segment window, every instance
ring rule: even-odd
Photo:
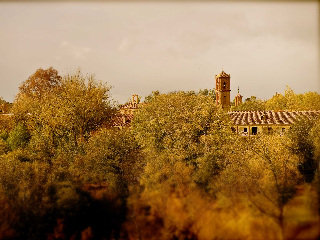
[[[226,86],[226,82],[223,82],[223,87],[225,90]]]
[[[244,132],[247,132],[247,128],[244,128]]]
[[[252,135],[256,135],[258,131],[257,127],[252,127]]]

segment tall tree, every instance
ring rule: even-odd
[[[254,96],[250,96],[252,97],[246,99],[245,102],[237,106],[233,106],[231,110],[236,111],[261,111],[265,110],[265,101],[258,99]]]
[[[272,98],[266,101],[266,109],[269,110],[288,110],[295,111],[300,110],[298,111],[309,110],[320,110],[320,95],[316,92],[307,92],[303,94],[296,94],[288,85],[283,95],[279,93],[275,94]]]
[[[47,95],[50,92],[55,91],[53,90],[62,85],[61,84],[62,77],[59,75],[57,70],[51,67],[47,69],[44,69],[40,68],[33,74],[24,82],[22,84],[19,88],[19,94],[24,94],[31,98],[40,99],[43,95]]]
[[[312,182],[317,168],[317,162],[315,158],[315,139],[318,139],[314,135],[314,131],[312,131],[316,123],[315,119],[310,119],[302,118],[292,125],[289,132],[288,131],[288,136],[291,141],[289,146],[293,153],[297,154],[299,157],[299,163],[298,168],[301,174],[303,175],[306,182]]]
[[[132,124],[133,130],[138,141],[142,145],[146,151],[156,154],[150,157],[150,161],[160,161],[159,165],[167,163],[162,161],[168,157],[159,158],[155,156],[168,154],[178,161],[182,161],[188,164],[195,167],[194,180],[198,183],[206,187],[214,175],[218,174],[227,162],[225,153],[229,151],[227,147],[232,138],[231,130],[227,114],[216,106],[213,97],[182,92],[176,92],[174,93],[157,95],[149,102],[136,114]]]
[[[298,161],[298,157],[290,152],[286,144],[288,140],[284,137],[273,135],[263,135],[258,138],[246,139],[242,139],[234,149],[234,153],[232,161],[221,175],[222,189],[232,189],[232,194],[245,192],[251,205],[261,213],[269,217],[275,221],[281,230],[281,239],[286,239],[285,209],[290,199],[295,196],[296,188],[301,181],[301,176],[297,169]]]
[[[12,112],[14,113],[14,117],[17,122],[23,121],[25,124],[27,120],[32,121],[30,120],[36,121],[37,116],[37,112],[39,112],[43,103],[49,94],[54,94],[61,85],[62,77],[59,75],[57,70],[51,67],[47,69],[40,68],[25,81],[21,85],[19,88],[19,92],[16,97],[13,105]]]
[[[34,137],[36,135],[44,137],[48,143],[54,146],[63,143],[70,143],[77,145],[80,140],[89,137],[90,133],[100,127],[104,122],[108,122],[111,118],[113,110],[109,92],[111,88],[107,85],[96,81],[93,75],[84,76],[81,72],[63,77],[59,76],[56,70],[50,68],[46,70],[39,69],[27,80],[22,85],[16,99],[13,110],[16,121],[23,122],[29,129]]]

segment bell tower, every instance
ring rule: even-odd
[[[238,93],[235,97],[235,107],[236,107],[242,104],[242,97],[243,97],[239,92],[239,86],[238,88]]]
[[[221,74],[215,75],[216,85],[216,103],[217,105],[222,107],[224,110],[228,111],[230,108],[230,75],[226,73],[222,70]]]

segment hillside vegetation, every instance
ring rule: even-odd
[[[11,110],[14,116],[2,120],[0,135],[0,239],[226,239],[319,239],[319,192],[320,126],[320,119],[298,121],[285,136],[269,134],[249,138],[240,136],[232,132],[228,114],[216,107],[213,95],[205,92],[176,92],[165,94],[155,92],[148,97],[145,105],[136,114],[130,127],[122,129],[112,128],[112,120],[117,110],[110,94],[110,86],[97,81],[94,76],[78,73],[62,76],[53,68],[39,69],[21,85]],[[236,110],[256,110],[262,106],[266,109],[319,110],[319,93],[296,94],[291,90],[287,90],[284,96],[277,95],[264,103],[252,98]]]

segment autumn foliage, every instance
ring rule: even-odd
[[[156,91],[147,97],[144,105],[135,114],[130,127],[120,129],[113,127],[114,114],[119,110],[111,98],[110,86],[97,81],[93,75],[84,75],[78,72],[61,77],[56,69],[51,68],[38,70],[23,83],[11,109],[13,115],[0,130],[0,239],[205,239],[319,239],[319,160],[320,154],[319,119],[298,121],[285,136],[261,134],[253,137],[242,137],[232,132],[228,114],[215,106],[213,91],[160,93]],[[281,109],[318,110],[318,93],[296,94],[288,88],[284,95],[277,95],[266,101],[251,98],[237,110]]]

